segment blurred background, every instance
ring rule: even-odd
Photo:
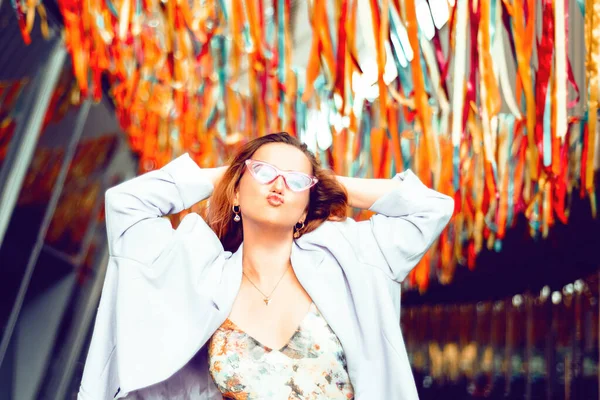
[[[496,0],[490,2],[471,0],[0,0],[0,399],[76,399],[107,265],[103,196],[107,188],[129,178],[160,167],[186,151],[203,167],[223,165],[241,144],[263,134],[285,130],[303,140],[327,168],[344,175],[385,178],[410,167],[428,185],[455,198],[456,209],[448,228],[403,284],[401,324],[421,399],[599,399],[600,223],[596,216],[600,143],[597,125],[600,93],[600,34],[593,29],[600,21],[600,1]],[[175,226],[186,212],[204,211],[203,203],[170,218]],[[348,214],[361,220],[370,214],[352,209]]]

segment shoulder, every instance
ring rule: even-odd
[[[357,223],[353,218],[346,218],[341,221],[326,221],[313,231],[303,235],[301,238],[297,239],[297,244],[302,248],[318,247],[321,248],[333,249],[345,246],[352,242],[352,239],[354,228]]]
[[[186,215],[177,226],[174,237],[174,240],[183,240],[196,237],[202,240],[202,247],[206,249],[206,244],[215,246],[222,249],[220,241],[214,232],[206,222],[199,214],[193,212]]]

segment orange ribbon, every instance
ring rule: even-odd
[[[513,37],[516,51],[518,71],[520,79],[520,89],[524,91],[525,96],[527,121],[527,130],[529,158],[529,170],[532,175],[532,180],[537,180],[539,173],[539,158],[534,136],[536,119],[535,113],[536,105],[531,78],[531,67],[530,63],[532,47],[534,42],[535,34],[535,16],[536,12],[535,7],[536,3],[535,0],[513,0],[512,4],[507,0],[503,0],[507,11],[512,18],[512,25],[514,33]],[[528,14],[527,19],[524,13],[525,5],[523,1],[527,1]]]

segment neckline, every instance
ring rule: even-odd
[[[269,352],[283,352],[290,344],[299,332],[303,325],[310,315],[314,313],[315,304],[312,301],[308,310],[291,336],[286,342],[280,349],[276,350],[271,347],[264,344],[260,341],[248,333],[233,321],[229,318],[226,319],[235,329],[243,334],[255,342],[260,346],[264,348]]]

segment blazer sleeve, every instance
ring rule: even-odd
[[[352,219],[347,219],[343,222],[335,224],[350,243],[360,261],[383,270],[393,280],[401,282],[415,266],[447,225],[453,213],[454,203],[452,198],[428,188],[408,169],[391,179],[402,181],[401,185],[375,202],[369,210],[378,213],[366,221],[357,222]]]
[[[131,259],[147,265],[153,263],[169,245],[173,238],[175,232],[169,220],[162,217],[170,214],[177,213],[210,196],[213,190],[212,182],[204,175],[202,169],[186,154],[172,161],[161,169],[144,174],[109,189],[105,194],[107,231],[110,256]],[[204,233],[210,243],[220,243],[211,229],[202,221]]]

